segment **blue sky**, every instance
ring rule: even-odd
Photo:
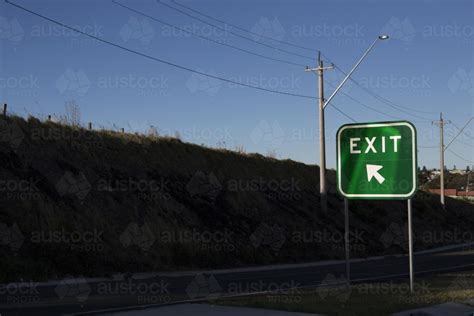
[[[95,126],[122,127],[129,131],[143,132],[153,124],[161,134],[174,134],[177,130],[185,141],[232,149],[242,145],[247,152],[267,153],[273,151],[282,159],[288,158],[307,163],[318,163],[318,137],[316,100],[272,94],[207,78],[152,61],[79,35],[2,2],[0,8],[0,102],[7,102],[11,110],[22,115],[46,116],[65,114],[64,103],[74,99],[80,106],[83,122],[93,122]],[[260,34],[318,50],[347,72],[376,36],[383,32],[391,35],[391,39],[378,44],[354,75],[359,84],[374,93],[402,107],[402,111],[391,107],[351,82],[341,90],[360,102],[389,115],[414,122],[417,128],[420,146],[438,146],[438,128],[429,122],[438,119],[440,111],[455,124],[446,125],[446,138],[448,142],[473,114],[474,94],[474,10],[472,1],[248,1],[197,1],[181,0],[177,2],[257,33],[249,34],[228,26],[228,30],[250,38],[262,45],[235,36],[194,20],[152,0],[141,1],[119,0],[135,9],[203,36],[259,54],[304,65],[315,66],[315,61],[289,54],[264,46],[271,46],[316,58],[316,52],[291,47],[256,35]],[[109,1],[47,1],[11,0],[16,3],[86,32],[134,50],[190,68],[248,84],[299,94],[317,96],[316,75],[304,71],[304,67],[286,64],[257,57],[195,37],[129,11]],[[458,157],[447,151],[446,162],[447,167],[473,165],[474,121],[450,148]],[[394,120],[364,107],[339,93],[333,100],[339,108],[358,122]],[[335,167],[335,133],[339,126],[351,121],[329,106],[326,110],[328,166]],[[438,167],[438,148],[419,148],[419,165]],[[326,71],[326,97],[343,77],[336,69]],[[170,0],[162,1],[174,5]]]

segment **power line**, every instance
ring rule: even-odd
[[[320,51],[287,42],[275,39],[271,37],[265,36],[251,31],[201,12],[180,3],[174,0],[171,0],[174,4],[184,8],[197,14],[226,25],[229,25],[235,28],[248,33],[266,38],[278,42],[288,45],[312,51],[317,52]],[[431,122],[420,115],[411,114],[408,110],[421,113],[434,113],[436,112],[416,110],[396,104],[376,94],[358,83],[355,79],[351,78],[352,81],[367,92],[380,101],[399,111],[422,120],[418,122]],[[247,37],[235,33],[211,23],[205,21],[197,17],[161,1],[157,0],[158,3],[187,16],[206,24],[239,37],[246,39],[258,44],[271,48],[279,50],[279,48],[270,45],[264,44]],[[394,118],[399,119],[400,118],[381,112],[362,103],[350,97],[355,102],[378,113]],[[298,54],[296,56],[302,57],[313,60],[311,57]],[[337,66],[334,67],[345,75],[347,75],[344,71]],[[295,55],[293,52],[282,50],[283,51]],[[329,61],[329,59],[324,54],[323,56]]]
[[[333,106],[335,110],[336,110],[341,114],[350,120],[354,122],[356,122],[356,120],[351,117],[347,114],[341,110],[331,101],[329,104],[329,105]],[[331,86],[333,86],[332,84],[328,82]]]
[[[340,90],[339,92],[343,95],[360,105],[366,108],[375,112],[386,116],[395,119],[400,120],[404,120],[404,118],[399,117],[388,114],[368,105],[365,104],[359,100],[351,96],[351,95]],[[424,120],[412,120],[413,122],[424,123],[428,122],[430,121]],[[330,82],[325,82],[328,84],[334,88],[335,88],[335,85]]]
[[[336,110],[341,114],[353,122],[357,122],[356,120],[341,110],[331,101],[329,104],[333,106],[332,107]]]
[[[55,24],[71,30],[99,41],[109,45],[123,50],[137,55],[152,60],[186,71],[204,76],[225,82],[259,90],[273,93],[297,97],[309,99],[318,99],[317,97],[292,93],[269,89],[244,83],[220,77],[183,66],[158,58],[136,51],[115,43],[96,36],[90,34],[43,15],[28,9],[20,5],[14,3],[8,0],[5,0],[6,3],[16,7],[24,11],[34,15]]]
[[[449,143],[445,148],[445,150],[452,144],[461,133],[464,133],[464,130],[474,118],[474,117],[471,117],[462,128]],[[459,129],[455,124],[453,124],[455,127]]]
[[[217,18],[201,12],[194,9],[188,6],[186,6],[176,1],[172,0],[170,1],[173,2],[173,3],[188,10],[198,14],[207,18],[223,24],[226,25],[231,26],[241,31],[245,32],[274,41],[279,43],[298,48],[313,52],[319,52],[319,51],[315,49],[302,46],[292,43],[276,39],[272,37],[257,33],[247,29],[238,26]]]
[[[174,29],[197,37],[214,43],[234,49],[252,55],[266,59],[282,63],[296,66],[301,67],[305,67],[306,65],[301,64],[290,61],[275,58],[256,53],[239,47],[221,42],[213,39],[209,37],[200,35],[194,32],[192,32],[172,24],[164,21],[145,13],[135,9],[116,1],[117,0],[112,0],[113,3],[139,15],[143,16],[160,23],[168,26]]]
[[[358,104],[370,110],[385,116],[395,119],[399,120],[403,120],[403,118],[391,115],[381,111],[373,107],[367,105],[363,103],[357,99],[351,96],[351,95],[340,90],[339,93],[340,93]],[[428,121],[422,120],[423,121],[418,120],[413,122],[425,123]],[[335,88],[335,87],[336,86],[329,82],[326,82],[326,83]]]
[[[472,139],[474,139],[474,137],[468,134],[464,131],[462,130],[464,129],[459,128],[456,124],[452,123],[454,127],[456,127],[459,131],[460,129],[462,133],[466,136]],[[472,118],[471,119],[472,121]]]
[[[397,104],[381,96],[369,89],[369,88],[365,87],[356,80],[353,78],[348,78],[357,86],[376,99],[392,108],[404,113],[412,116],[416,118],[421,119],[425,121],[430,121],[425,118],[425,117],[415,114],[409,112],[409,111],[416,112],[421,112],[421,111],[408,108]],[[335,68],[345,75],[347,75],[341,68],[335,65],[334,68]],[[434,112],[428,112],[431,113],[436,113]]]
[[[424,117],[408,112],[408,111],[433,114],[438,112],[416,110],[408,107],[402,106],[391,101],[383,97],[372,91],[366,87],[365,87],[356,80],[354,78],[350,78],[350,80],[360,88],[364,90],[367,93],[379,101],[395,109],[404,113],[423,120],[424,121],[429,121]],[[342,73],[342,74],[346,75],[348,74],[339,67],[333,63],[331,63],[335,66],[333,67]],[[327,60],[331,62],[327,56],[323,55]]]
[[[461,156],[456,153],[450,149],[448,149],[449,152],[454,155],[458,158],[464,161],[469,163],[473,163],[474,165],[474,161],[468,160]]]
[[[296,53],[279,48],[268,44],[263,43],[248,37],[241,35],[204,20],[180,9],[172,6],[159,0],[156,0],[158,4],[160,4],[180,13],[198,21],[202,23],[223,31],[231,34],[238,37],[266,47],[296,56],[314,61],[314,58]]]

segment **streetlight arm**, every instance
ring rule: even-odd
[[[369,53],[378,41],[386,38],[377,37],[371,45],[362,56],[340,84],[337,87],[331,95],[325,102],[323,106],[324,109],[331,101],[337,93],[342,87],[352,74],[358,67],[365,58]]]

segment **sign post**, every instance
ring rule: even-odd
[[[345,242],[345,249],[346,271],[346,284],[349,289],[350,283],[350,239],[349,218],[349,202],[347,198],[345,198],[344,200],[345,232],[344,236]]]
[[[412,201],[410,198],[408,201],[408,225],[409,253],[409,263],[410,283],[410,292],[413,293],[414,284],[413,283],[414,279],[413,258],[413,249],[412,228]]]
[[[337,190],[345,199],[408,200],[408,220],[410,288],[413,293],[413,253],[412,230],[412,207],[411,198],[415,195],[417,188],[417,157],[416,130],[413,124],[406,121],[398,121],[394,122],[356,123],[341,126],[337,133]],[[346,241],[346,267],[349,262],[348,258],[349,252],[348,241]],[[346,214],[346,236],[348,236],[348,219]],[[348,202],[345,201],[345,212],[348,208]],[[347,273],[349,278],[349,267]]]

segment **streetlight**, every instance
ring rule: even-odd
[[[324,108],[326,107],[336,94],[350,77],[352,74],[357,68],[369,53],[373,48],[378,41],[381,40],[381,41],[389,39],[389,35],[379,35],[374,41],[371,45],[362,56],[359,60],[354,66],[344,79],[335,90],[330,97],[326,100],[324,104]]]
[[[323,63],[320,57],[318,59],[318,68],[312,68],[306,67],[305,71],[317,71],[319,76],[319,124],[320,146],[320,188],[321,208],[323,212],[327,212],[327,199],[326,178],[325,174],[326,170],[325,136],[325,122],[324,109],[331,101],[337,93],[373,48],[377,42],[389,39],[389,35],[379,35],[374,41],[338,86],[327,100],[324,99],[324,93],[323,76],[324,70],[330,69],[333,67],[323,67]]]

